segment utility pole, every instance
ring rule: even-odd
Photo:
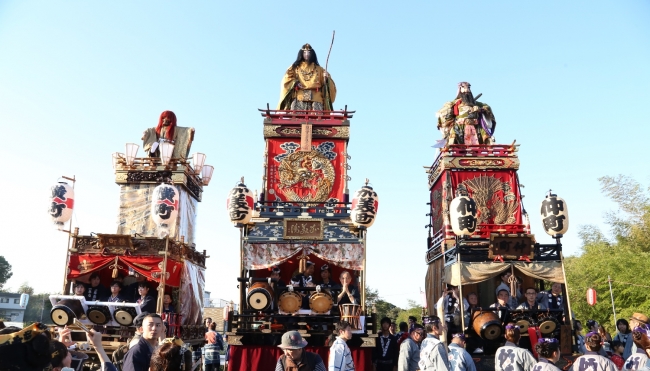
[[[612,284],[611,276],[608,275],[608,281],[610,293],[611,300],[612,304],[612,308],[614,316],[614,324],[616,328],[617,317],[616,316],[615,306],[612,288]]]

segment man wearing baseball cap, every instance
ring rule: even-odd
[[[306,351],[303,349],[307,344],[298,331],[289,331],[282,335],[281,344],[277,346],[283,350],[284,354],[280,356],[275,367],[275,371],[326,371],[322,358],[318,354]]]

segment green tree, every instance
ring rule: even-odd
[[[0,256],[0,289],[2,289],[4,284],[11,278],[13,274],[11,271],[11,266],[3,256]]]
[[[30,295],[28,303],[24,316],[24,320],[23,320],[25,324],[30,324],[34,322],[42,322],[46,324],[52,324],[50,316],[50,312],[52,308],[52,305],[49,299],[50,294],[42,293],[43,294]]]
[[[21,285],[18,289],[18,293],[23,294],[23,293],[31,295],[33,295],[34,291],[34,289],[30,286],[29,286],[28,282],[25,282],[21,284]]]
[[[615,332],[614,317],[609,293],[608,276],[611,276],[617,318],[629,318],[632,313],[639,312],[650,314],[650,296],[645,277],[650,276],[650,265],[646,264],[650,257],[650,201],[647,190],[632,178],[620,175],[616,177],[603,177],[599,179],[603,193],[618,205],[620,211],[606,213],[606,222],[611,228],[612,238],[608,239],[597,227],[589,225],[581,227],[579,234],[582,240],[581,256],[564,259],[572,308],[577,318],[583,321],[594,318],[611,332]],[[592,307],[586,303],[585,295],[588,288],[594,288],[598,295],[598,302]]]
[[[413,316],[418,319],[417,323],[421,323],[422,311],[422,306],[418,305],[416,301],[410,299],[407,301],[408,309],[400,311],[395,322],[399,325],[400,322],[404,322],[408,323],[408,317]]]
[[[379,295],[378,290],[373,289],[367,286],[366,287],[366,298],[365,302],[366,308],[368,308],[375,311],[377,320],[377,329],[379,332],[379,322],[383,317],[387,317],[395,320],[402,309],[382,299]]]

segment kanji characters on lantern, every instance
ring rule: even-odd
[[[477,222],[477,208],[474,200],[467,196],[458,196],[452,200],[449,207],[450,217],[450,222],[454,233],[458,236],[470,236],[476,230]]]
[[[158,229],[158,233],[161,238],[169,235],[170,229],[175,222],[178,215],[179,207],[179,191],[174,186],[166,184],[162,184],[154,188],[153,192],[151,206],[151,216]]]
[[[569,225],[568,209],[565,201],[561,198],[549,191],[549,193],[541,204],[541,210],[540,210],[543,226],[546,233],[555,238],[561,237],[567,232]]]
[[[368,186],[367,181],[365,186],[355,192],[354,197],[352,201],[350,218],[351,218],[353,224],[358,227],[364,227],[368,228],[372,226],[374,222],[378,208],[378,196],[372,187]]]
[[[51,196],[49,212],[55,225],[62,227],[64,223],[70,220],[73,212],[74,204],[74,190],[71,186],[64,182],[60,182],[51,187]]]
[[[231,190],[227,202],[227,207],[231,222],[242,225],[247,223],[252,219],[254,208],[254,200],[253,195],[249,188],[244,184],[243,180],[235,187]]]

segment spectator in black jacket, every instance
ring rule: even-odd
[[[129,350],[126,354],[122,370],[125,371],[148,371],[149,369],[152,355],[155,349],[158,345],[159,338],[163,333],[163,322],[160,316],[154,313],[146,315],[142,322],[142,326],[137,329],[142,333],[142,335],[139,341],[133,346]]]

